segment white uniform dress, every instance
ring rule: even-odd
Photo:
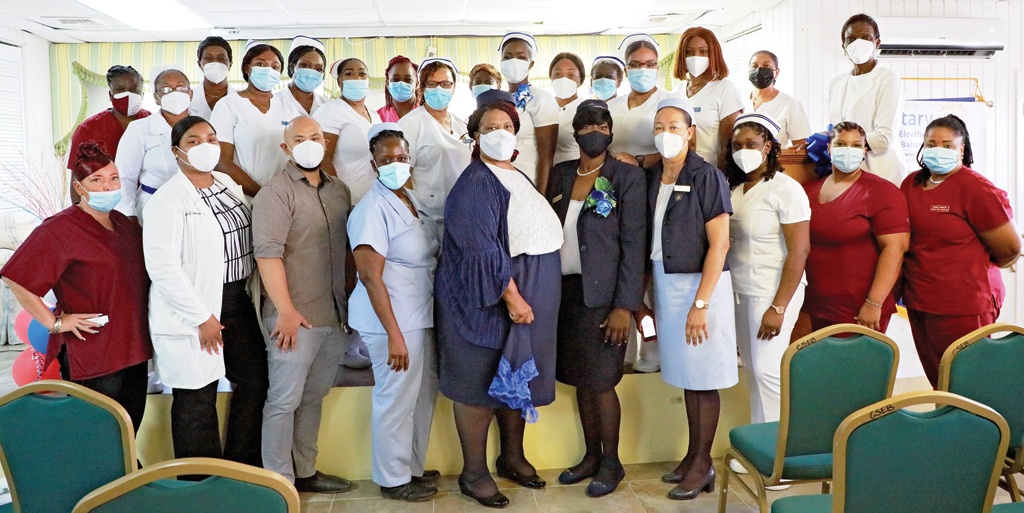
[[[621,95],[608,102],[609,111],[613,120],[613,140],[608,150],[614,155],[623,152],[634,156],[640,154],[646,155],[659,153],[654,143],[654,121],[657,109],[657,105],[668,93],[659,87],[644,103],[631,109],[628,106],[628,94]]]
[[[212,115],[212,110],[207,103],[205,91],[201,81],[200,84],[192,88],[193,94],[189,109],[190,115],[203,117],[209,121]],[[239,94],[229,83],[225,97]]]
[[[806,113],[801,103],[793,97],[780,91],[775,98],[770,101],[762,103],[759,108],[754,109],[752,104],[749,105],[751,112],[768,115],[778,123],[780,128],[777,138],[782,148],[790,147],[793,140],[807,139],[812,133]]]
[[[471,161],[471,146],[461,138],[467,131],[466,123],[449,112],[452,132],[446,130],[431,115],[424,106],[419,106],[398,121],[410,146],[410,161],[413,169],[412,176],[414,187],[426,213],[437,221],[443,234],[444,207],[447,196],[455,182]]]
[[[122,197],[116,209],[127,216],[137,216],[141,221],[141,212],[152,194],[179,170],[176,159],[171,150],[171,127],[163,116],[161,110],[152,115],[129,124],[119,142],[115,163],[119,173],[122,191]]]
[[[217,133],[219,142],[234,144],[234,162],[261,186],[266,185],[275,176],[283,170],[288,158],[279,146],[283,141],[283,130],[290,121],[305,112],[284,103],[280,97],[272,96],[269,110],[263,114],[249,99],[236,95],[228,95],[217,103],[210,120]]]
[[[556,164],[563,162],[580,158],[580,154],[579,147],[573,135],[574,132],[572,122],[578,107],[585,99],[586,98],[579,97],[558,110],[558,117],[559,128],[557,145],[553,163]]]
[[[782,356],[788,346],[803,301],[806,278],[802,279],[787,307],[780,333],[769,340],[757,340],[757,334],[764,314],[771,306],[778,289],[787,252],[782,226],[810,220],[811,213],[809,201],[801,185],[785,174],[776,173],[771,180],[761,181],[744,193],[742,185],[735,188],[731,196],[733,214],[730,218],[730,247],[727,257],[737,302],[735,319],[737,342],[747,376],[752,423],[775,422],[780,416],[781,366]]]
[[[892,182],[898,187],[907,173],[901,141],[896,126],[903,112],[904,97],[900,76],[877,63],[873,71],[856,77],[848,72],[834,77],[829,84],[829,123],[836,124],[843,121],[852,121],[863,127],[867,134],[867,143],[871,149],[866,156],[865,169]]]
[[[706,83],[701,90],[689,98],[695,112],[696,138],[696,152],[707,162],[717,167],[718,163],[720,141],[719,136],[719,128],[722,119],[732,114],[743,110],[744,104],[735,85],[729,80],[717,80]],[[677,87],[677,92],[686,95],[687,82],[683,82]]]
[[[538,149],[535,128],[555,125],[559,123],[558,105],[554,97],[549,91],[536,87],[530,86],[532,98],[527,101],[524,109],[517,109],[520,117],[520,129],[516,136],[518,141],[517,148],[519,152],[514,165],[528,176],[532,182],[536,185],[537,177],[536,169],[538,160]]]
[[[315,92],[313,94],[313,101],[310,113],[306,112],[304,108],[295,97],[289,86],[274,93],[274,96],[280,97],[285,104],[291,108],[303,114],[311,116],[318,111],[319,108],[328,101],[320,94]]]
[[[367,134],[372,125],[381,123],[381,119],[375,110],[367,108],[371,119],[367,120],[343,99],[337,99],[324,104],[312,117],[321,124],[324,132],[338,136],[333,158],[333,162],[338,176],[350,189],[353,205],[357,204],[377,180],[371,165],[372,158],[367,140]]]

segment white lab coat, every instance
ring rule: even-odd
[[[152,197],[144,209],[143,239],[146,268],[151,279],[149,318],[156,370],[162,382],[173,388],[197,389],[225,376],[223,353],[211,355],[201,349],[198,327],[212,315],[219,319],[221,314],[224,267],[224,236],[215,215],[186,176],[180,172],[168,180]],[[241,201],[246,202],[241,187],[225,174],[213,171],[213,176]]]
[[[897,127],[898,122],[902,114],[904,100],[901,79],[896,73],[878,64],[870,73],[854,76],[849,72],[834,77],[829,84],[829,120],[833,125],[843,121],[853,121],[865,129],[870,150],[866,157],[866,169],[871,172],[890,181],[899,187],[906,174],[904,155]]]
[[[152,195],[140,188],[140,184],[156,189],[163,185],[169,178],[179,172],[176,159],[171,150],[171,127],[163,116],[161,110],[152,115],[129,124],[119,143],[115,163],[119,173],[123,197],[115,209],[127,216],[139,216],[145,204]]]

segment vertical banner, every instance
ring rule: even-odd
[[[917,154],[924,140],[926,126],[934,119],[950,114],[955,115],[964,121],[970,134],[974,151],[974,164],[970,167],[983,173],[988,170],[986,144],[987,112],[988,108],[984,102],[979,102],[972,97],[929,100],[914,100],[906,101],[901,119],[898,122],[897,132],[903,149],[908,172],[919,169]]]

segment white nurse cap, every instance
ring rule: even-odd
[[[159,76],[166,71],[174,70],[180,72],[187,77],[187,75],[184,70],[183,67],[177,64],[167,64],[155,66],[151,71],[150,76],[150,82],[154,84]]]
[[[660,46],[654,38],[648,34],[644,33],[638,33],[634,34],[630,34],[623,38],[618,48],[622,59],[624,61],[628,60],[628,56],[624,54],[631,45],[636,42],[641,41],[647,42],[654,47],[656,53],[660,56]]]
[[[249,39],[244,46],[243,55],[247,54],[252,47],[262,44],[265,44],[261,41],[256,40],[252,39]]]
[[[772,137],[777,139],[781,128],[779,124],[771,117],[767,115],[759,113],[747,113],[737,117],[734,123],[734,126],[738,126],[742,123],[756,123],[766,128],[772,136]]]
[[[593,60],[592,64],[592,68],[603,62],[606,62],[614,65],[624,71],[626,66],[622,59],[618,57],[609,55],[600,55]]]
[[[368,142],[384,131],[388,131],[403,132],[402,127],[398,123],[390,122],[386,122],[382,123],[378,123],[371,126],[367,134],[367,138]]]
[[[439,62],[447,66],[452,69],[453,75],[457,76],[459,72],[457,67],[453,61],[447,58],[441,57],[428,57],[422,61],[419,65],[418,69],[421,70],[426,66],[430,64],[435,62]]]
[[[510,31],[505,34],[499,45],[499,53],[509,41],[518,39],[526,42],[534,55],[538,52],[538,47],[534,36],[525,32],[517,31]]]
[[[689,116],[691,121],[691,125],[695,124],[695,112],[692,106],[688,100],[680,96],[672,95],[663,98],[657,105],[657,112],[665,108],[675,108],[686,112]]]
[[[326,53],[324,44],[319,40],[309,37],[301,35],[298,35],[293,38],[289,51],[289,56],[298,48],[306,46],[312,47],[318,50],[322,53]]]

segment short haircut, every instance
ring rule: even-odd
[[[267,51],[272,51],[283,65],[285,61],[280,51],[275,47],[269,44],[261,43],[250,47],[243,57],[241,64],[243,78],[247,83],[249,79],[248,73],[245,69],[255,57],[264,53]]]
[[[578,132],[582,127],[590,125],[598,125],[607,124],[611,132],[614,124],[609,109],[593,106],[578,109],[572,120],[572,125],[574,132]]]
[[[172,129],[171,137],[172,147],[178,147],[182,138],[184,137],[185,133],[193,127],[199,124],[204,123],[210,126],[212,130],[216,133],[216,131],[212,124],[203,117],[190,115],[177,122]]]
[[[481,63],[474,66],[470,71],[469,75],[470,81],[478,72],[484,72],[494,78],[499,87],[502,80],[502,76],[498,70],[492,65],[488,63]]]
[[[776,54],[768,50],[760,50],[752,54],[750,61],[752,61],[759,55],[765,55],[769,57],[773,62],[777,70],[779,67],[779,60]]]
[[[877,22],[870,16],[864,13],[860,13],[852,16],[846,20],[842,27],[840,37],[842,42],[845,43],[845,33],[854,24],[863,22],[869,24],[872,28],[877,39],[881,38]]]
[[[425,89],[427,78],[435,72],[443,68],[448,70],[452,76],[452,82],[456,81],[457,77],[455,70],[445,63],[440,61],[432,61],[421,67],[417,72],[419,73],[417,90],[421,95]]]
[[[106,81],[109,88],[112,84],[112,82],[119,77],[127,75],[133,75],[138,79],[140,86],[143,82],[143,78],[139,72],[134,67],[121,65],[113,65],[108,70],[106,74]]]
[[[558,62],[564,59],[568,59],[577,67],[579,75],[580,81],[581,82],[586,78],[586,69],[584,64],[578,55],[570,52],[563,52],[556,55],[552,60],[549,67],[549,78]]]
[[[233,62],[233,53],[230,45],[224,38],[217,36],[209,36],[200,43],[197,50],[197,61],[201,61],[203,52],[210,46],[218,46],[226,50],[228,60]]]
[[[691,27],[681,34],[675,55],[673,70],[673,76],[678,80],[690,80],[685,61],[686,55],[686,46],[691,39],[698,37],[704,39],[708,45],[709,55],[709,65],[708,69],[712,75],[711,80],[719,80],[727,78],[729,74],[728,66],[725,61],[722,48],[717,38],[711,30],[703,27]]]

